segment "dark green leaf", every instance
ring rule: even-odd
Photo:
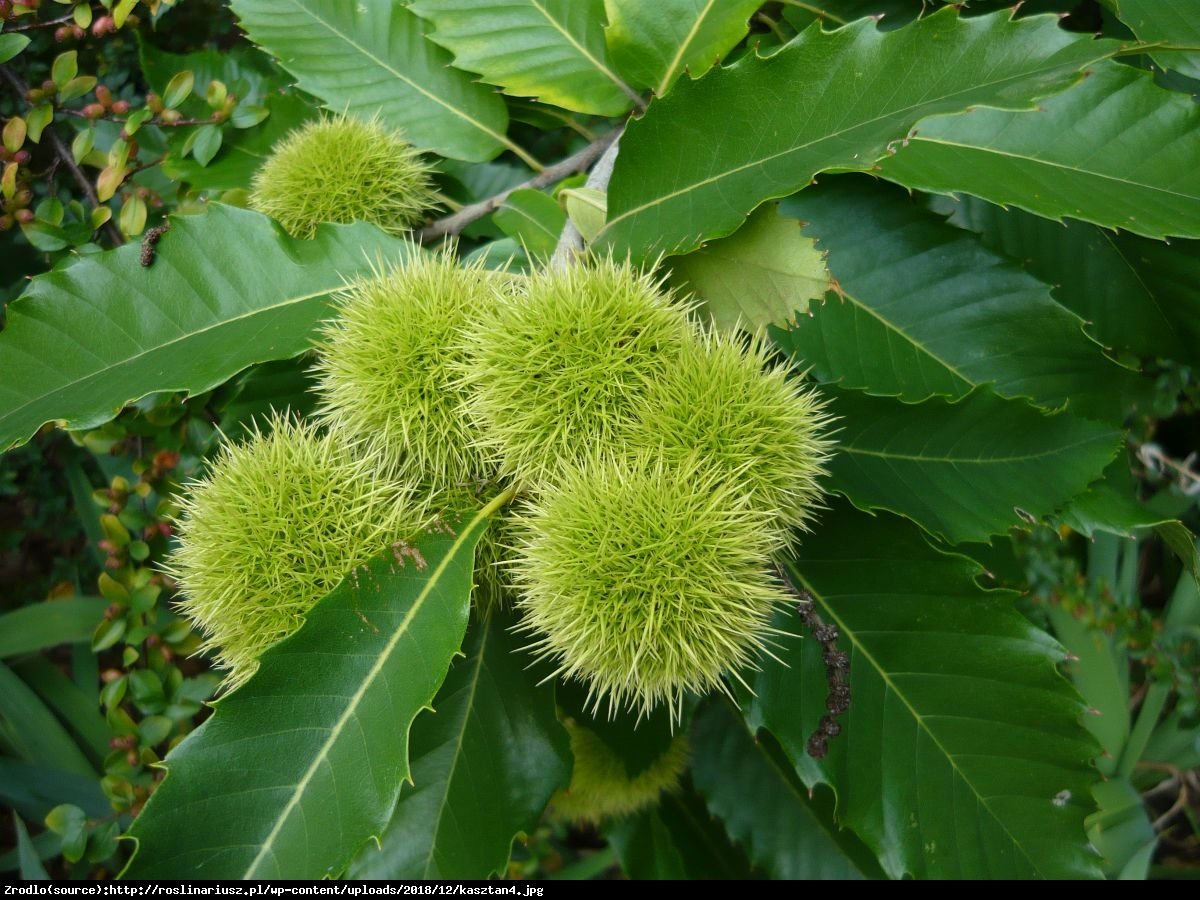
[[[67,267],[36,278],[22,297],[8,307],[7,327],[0,335],[0,369],[7,373],[0,385],[0,449],[20,443],[47,421],[60,418],[70,428],[89,428],[111,419],[124,405],[155,391],[176,390],[197,393],[210,389],[253,363],[296,355],[310,347],[316,326],[328,312],[330,298],[349,278],[368,271],[377,257],[396,262],[414,250],[411,244],[363,223],[346,226],[322,226],[314,240],[297,240],[284,235],[260,214],[214,204],[204,216],[179,216],[157,245],[157,261],[148,269],[139,264],[140,248],[134,244],[84,258]]]
[[[31,689],[7,666],[0,664],[0,723],[23,759],[66,773],[95,777],[95,769],[62,724]]]
[[[134,702],[142,713],[155,714],[162,712],[166,704],[166,699],[163,685],[159,676],[151,670],[145,669],[134,669],[128,674],[129,692]]]
[[[61,840],[58,836],[47,830],[44,830],[33,837],[30,843],[32,852],[41,860],[47,860],[59,855],[61,851]],[[0,855],[0,872],[18,871],[20,865],[20,854],[18,848],[14,847]]]
[[[807,222],[805,234],[815,236],[839,288],[777,340],[820,380],[915,403],[934,395],[957,399],[986,383],[1004,397],[1027,397],[1050,409],[1068,404],[1080,414],[1120,421],[1135,401],[1148,408],[1154,384],[1106,359],[1100,346],[1083,332],[1084,321],[1052,299],[1049,286],[963,232],[927,213],[901,192],[859,177],[840,177],[801,192],[784,204],[784,211]]]
[[[534,256],[548,257],[553,254],[566,219],[565,213],[553,197],[536,190],[522,189],[511,192],[493,215],[493,219],[504,233],[520,243]]]
[[[97,818],[112,814],[111,806],[101,790],[95,772],[83,774],[55,769],[35,763],[27,763],[0,757],[0,802],[16,810],[27,819],[41,821],[54,806],[67,803],[79,806],[90,816]]]
[[[1134,33],[1141,41],[1166,45],[1152,54],[1164,68],[1173,68],[1192,78],[1200,78],[1200,23],[1192,0],[1102,0]]]
[[[89,640],[94,629],[101,619],[108,604],[102,597],[71,597],[31,604],[0,616],[0,659],[34,652],[61,644]]]
[[[680,790],[663,797],[656,806],[634,817],[609,824],[603,832],[616,851],[623,871],[632,879],[744,880],[758,877],[743,849],[731,843],[720,820],[714,818],[705,807],[703,800],[686,781]]]
[[[553,691],[528,670],[529,658],[520,652],[522,641],[511,633],[509,618],[495,613],[482,622],[475,620],[463,648],[465,657],[455,663],[433,703],[433,710],[418,717],[411,732],[412,785],[405,786],[379,848],[370,843],[352,869],[352,877],[367,879],[481,879],[506,871],[514,835],[533,831],[553,791],[565,787],[570,778],[571,760],[568,738],[555,716]]]
[[[377,115],[390,126],[402,130],[413,143],[445,156],[482,162],[513,146],[505,135],[508,117],[501,99],[466,73],[450,66],[450,55],[424,38],[428,26],[404,4],[393,2],[349,3],[338,0],[234,0],[232,7],[252,40],[275,56],[296,78],[300,87],[321,99],[328,109],[368,118]]]
[[[111,819],[103,822],[96,823],[89,836],[87,852],[87,860],[92,863],[100,863],[108,861],[116,854],[118,847],[118,839],[121,834],[121,822]]]
[[[1089,322],[1088,328],[1105,346],[1126,349],[1148,358],[1163,357],[1200,365],[1200,241],[1174,240],[1168,244],[1069,220],[1061,225],[1019,210],[1008,210],[969,196],[957,203],[939,198],[934,205],[940,211],[953,213],[950,222],[979,233],[987,245],[1023,262],[1031,273],[1054,286],[1054,297]]]
[[[696,82],[684,81],[627,128],[610,185],[608,223],[602,235],[618,250],[641,256],[689,252],[707,239],[727,235],[762,201],[795,193],[823,169],[868,169],[921,118],[984,104],[1002,108],[1027,108],[1034,99],[1067,87],[1082,67],[1116,50],[1115,42],[1070,35],[1051,16],[1011,20],[1007,12],[964,20],[948,8],[903,28],[883,34],[868,19],[828,33],[812,27],[767,59],[751,55]]]
[[[227,386],[229,393],[223,397],[218,407],[221,415],[221,426],[226,435],[235,438],[253,428],[269,428],[273,414],[278,411],[291,410],[293,414],[300,416],[308,415],[316,405],[316,398],[310,358],[303,357],[270,362],[254,367]]]
[[[370,837],[383,833],[410,769],[407,737],[414,718],[431,702],[461,644],[467,621],[475,545],[497,503],[493,503],[464,526],[457,536],[440,532],[423,537],[411,548],[398,546],[352,572],[310,612],[302,629],[264,653],[259,671],[245,685],[216,703],[216,712],[167,757],[168,774],[129,831],[139,849],[123,876],[136,879],[175,877],[181,872],[205,878],[317,878],[340,874]]]
[[[1200,109],[1189,97],[1156,86],[1151,73],[1102,60],[1078,86],[1045,100],[1036,112],[1015,112],[987,109],[925,119],[880,167],[881,175],[908,187],[941,193],[966,192],[999,204],[1013,205],[1054,220],[1070,217],[1157,238],[1167,236],[1200,237]]]
[[[100,712],[96,689],[86,690],[78,686],[44,656],[36,656],[14,665],[14,670],[79,738],[81,748],[87,750],[97,766],[102,763],[110,748],[111,733]]]
[[[843,849],[836,828],[821,819],[803,787],[746,732],[745,726],[720,702],[710,704],[698,714],[692,730],[693,752],[692,770],[696,786],[705,797],[710,811],[723,822],[730,836],[744,847],[756,865],[776,879],[862,880],[865,873]]]
[[[480,164],[468,164],[453,160],[447,160],[439,165],[439,170],[452,180],[454,198],[464,204],[478,202],[507,190],[516,187],[529,179],[529,172],[518,165],[503,160]]]
[[[694,79],[701,77],[747,34],[749,18],[761,4],[758,0],[656,0],[650,4],[642,0],[603,0],[609,22],[606,35],[613,61],[623,76],[636,86],[651,89],[659,97],[665,95],[677,79],[686,72]]]
[[[809,301],[823,297],[830,284],[830,275],[823,256],[811,238],[802,234],[797,222],[780,215],[778,204],[766,204],[752,214],[738,231],[689,254],[669,260],[672,285],[703,300],[704,309],[720,329],[733,330],[740,327],[753,332],[771,325],[787,325],[809,310]]]
[[[836,453],[829,465],[832,488],[864,510],[886,509],[909,517],[933,533],[955,542],[984,540],[1026,520],[1047,516],[1098,478],[1121,444],[1120,431],[1064,413],[1047,415],[1019,401],[1003,400],[982,389],[954,404],[935,399],[915,406],[848,392],[836,392],[829,410],[840,419]]]
[[[656,880],[682,880],[688,877],[681,849],[676,844],[670,830],[662,820],[656,809],[651,809],[634,819],[618,823],[608,829],[609,840],[615,849],[623,870],[630,878]]]
[[[14,810],[12,816],[17,838],[17,846],[19,865],[19,874],[22,880],[49,880],[49,876],[29,835],[27,827]]]
[[[839,647],[848,653],[852,702],[840,735],[829,742],[829,754],[819,763],[806,755],[806,742],[824,713],[827,682],[820,644],[811,639],[786,639],[776,651],[785,665],[767,661],[749,683],[756,695],[745,700],[750,725],[771,730],[808,786],[828,782],[837,793],[838,820],[873,849],[890,877],[945,878],[1095,878],[1096,862],[1086,846],[1082,822],[1091,805],[1088,789],[1097,778],[1089,763],[1096,746],[1078,722],[1084,709],[1070,685],[1055,669],[1065,656],[1055,642],[1016,611],[1013,593],[982,591],[975,582],[980,567],[964,557],[936,551],[913,526],[888,515],[867,516],[838,504],[803,543],[799,557],[789,568],[794,582],[812,595],[821,619],[839,629]],[[775,623],[787,633],[804,634],[800,618],[790,610]]]

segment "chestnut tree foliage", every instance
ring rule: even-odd
[[[512,292],[589,261],[653,272],[728,353],[791,368],[829,424],[819,449],[821,504],[794,513],[766,580],[780,595],[766,644],[710,691],[629,710],[596,700],[541,655],[523,604],[472,601],[480,560],[505,540],[523,485],[503,481],[466,492],[413,542],[380,547],[368,563],[315,581],[334,585],[190,734],[195,707],[106,704],[149,768],[116,810],[133,843],[126,878],[483,878],[508,872],[515,839],[533,833],[579,766],[631,793],[593,822],[628,876],[646,878],[1089,878],[1146,872],[1158,837],[1139,799],[1138,760],[1195,767],[1196,680],[1159,672],[1130,720],[1128,653],[1064,601],[1037,605],[1022,597],[1021,551],[1033,533],[1079,542],[1091,571],[1131,584],[1150,557],[1170,598],[1164,633],[1193,640],[1200,624],[1193,474],[1154,443],[1156,423],[1196,411],[1200,334],[1200,22],[1185,0],[1037,0],[1033,2],[660,0],[230,0],[221,45],[171,49],[161,37],[192,2],[0,3],[0,65],[6,77],[2,225],[46,264],[8,307],[0,342],[0,448],[11,449],[55,428],[92,436],[131,406],[148,411],[164,394],[209,413],[208,433],[298,429],[263,411],[289,409],[320,427],[339,415],[314,408],[312,347],[352,326],[331,325],[346,285],[454,249],[464,267]],[[257,173],[281,142],[333,174],[366,152],[322,124],[344,116],[405,137],[397,152],[421,177],[422,202],[394,227],[319,195],[316,227],[287,228],[254,207]],[[102,604],[79,607],[80,624],[107,609],[93,648],[179,622],[135,565],[157,550],[145,544],[101,575]],[[79,66],[85,52],[45,47],[51,11],[81,31],[123,33],[141,70],[115,95]],[[83,852],[104,804],[58,806],[46,824]],[[128,778],[126,746],[97,765],[62,752],[70,777]],[[675,496],[657,468],[633,510],[648,521]],[[525,429],[519,402],[492,383],[497,434]],[[65,205],[39,167],[52,159],[77,181]],[[1147,489],[1148,459],[1178,470],[1181,488]],[[131,690],[162,657],[125,656]],[[25,676],[0,665],[0,692],[30,692]],[[689,428],[686,396],[681,415],[645,420],[671,433]],[[692,521],[678,539],[705,542],[713,529]],[[106,520],[104,539],[127,548],[130,537]],[[228,524],[235,539],[268,539],[243,523]],[[311,151],[293,133],[301,128],[329,143]],[[448,384],[472,383],[449,362]],[[372,173],[402,168],[380,155]]]

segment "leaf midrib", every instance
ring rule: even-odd
[[[1107,174],[1097,170],[1068,165],[1042,157],[1003,150],[991,145],[967,143],[942,137],[917,136],[910,139],[909,143],[923,143],[955,148],[962,150],[993,155],[1027,162],[1048,168],[1077,174],[1083,177],[1088,177],[1124,185],[1140,190],[1161,193],[1173,198],[1191,201],[1199,200],[1200,196],[1184,193],[1142,182]],[[902,149],[898,155],[904,154]]]
[[[528,0],[531,6],[546,19],[547,23],[556,31],[595,69],[614,84],[622,92],[636,101],[641,102],[638,94],[615,73],[594,56],[590,51],[570,34],[565,27],[554,18],[539,0]]]
[[[854,306],[878,321],[886,329],[898,335],[924,355],[941,366],[964,383],[968,389],[979,386],[980,382],[974,380],[968,377],[948,361],[935,353],[926,345],[909,332],[904,330],[898,323],[884,317],[882,313],[859,299],[854,294],[842,291],[841,298],[850,300]],[[814,313],[813,317],[818,318],[820,313]],[[930,396],[937,394],[931,391]]]
[[[271,851],[283,827],[299,804],[317,770],[326,762],[332,748],[349,722],[354,717],[363,698],[391,658],[399,642],[407,633],[412,621],[424,605],[452,562],[456,562],[461,547],[474,533],[481,522],[510,500],[513,493],[511,489],[500,494],[475,515],[467,527],[463,529],[426,581],[421,591],[365,676],[361,685],[350,697],[345,709],[331,730],[329,736],[315,755],[313,760],[296,785],[288,802],[278,815],[275,824],[262,843],[258,853],[246,868],[242,879],[256,878],[256,869]]]
[[[878,674],[893,694],[909,712],[918,726],[934,744],[958,777],[968,786],[979,804],[988,811],[989,815],[1009,839],[1012,844],[1029,864],[1032,870],[1041,874],[1041,870],[1005,823],[991,808],[989,801],[958,766],[954,755],[949,752],[907,697],[892,681],[887,671],[859,641],[856,631],[848,626],[835,610],[830,607],[826,595],[805,579],[793,562],[786,565],[789,572],[813,597],[817,598],[828,615],[834,620],[842,635],[846,636],[854,647]]]
[[[838,449],[842,452],[893,460],[920,462],[943,463],[954,465],[966,464],[987,465],[1030,461],[1067,452],[1077,447],[1093,443],[1101,439],[1103,435],[1094,435],[1069,444],[1057,446],[1044,451],[1025,455],[1005,457],[956,458],[936,457],[868,450],[848,444],[841,444]]]
[[[707,0],[705,7],[698,15],[667,67],[655,91],[656,96],[661,97],[669,87],[683,57],[695,38],[703,21],[707,18],[716,0]]]

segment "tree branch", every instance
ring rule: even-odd
[[[68,14],[55,19],[35,21],[25,24],[12,25],[8,23],[3,29],[3,33],[12,33],[29,31],[51,27],[72,22],[74,17],[73,14]]]
[[[66,167],[94,209],[102,206],[91,182],[75,161],[71,152],[53,128],[53,123],[49,123],[42,133],[49,141],[52,148],[61,161]],[[0,75],[23,102],[28,86],[14,73],[0,65]],[[125,243],[124,237],[111,219],[102,228],[116,247]]]
[[[621,129],[616,129],[597,139],[583,149],[557,163],[545,168],[535,177],[486,199],[464,207],[451,215],[436,221],[418,233],[421,242],[429,242],[445,236],[458,234],[470,224],[498,208],[510,194],[519,189],[539,189],[547,187],[568,176],[585,170],[613,144],[619,136]]]
[[[89,116],[82,110],[60,107],[57,112],[64,114],[93,121],[100,120],[112,122],[123,125],[128,122],[130,117],[107,114],[95,117]],[[211,117],[199,119],[180,119],[170,122],[164,122],[158,119],[147,119],[144,124],[151,124],[157,127],[178,127],[211,124],[221,124],[217,120]]]
[[[550,270],[560,270],[571,263],[584,247],[583,237],[574,224],[568,217],[549,265]],[[619,150],[619,132],[599,159],[589,175],[585,187],[603,192],[607,190]]]

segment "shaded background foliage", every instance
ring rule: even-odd
[[[1187,0],[1034,0],[1010,23],[1003,1],[964,3],[961,18],[909,0],[724,3],[715,25],[690,6],[703,39],[685,47],[645,6],[619,1],[545,4],[588,52],[563,61],[556,33],[522,4],[437,0],[349,5],[297,0],[293,15],[263,0],[78,3],[0,1],[5,174],[0,301],[13,305],[0,341],[0,447],[0,482],[0,803],[10,808],[0,864],[25,876],[112,877],[130,855],[118,842],[163,777],[155,765],[206,717],[216,685],[156,566],[169,544],[175,493],[219,443],[280,405],[311,409],[305,350],[334,290],[374,255],[416,251],[364,225],[324,229],[313,243],[289,240],[244,206],[250,178],[276,139],[325,108],[379,113],[439,160],[439,186],[450,210],[490,199],[590,145],[633,110],[601,219],[577,169],[507,195],[460,232],[460,251],[530,267],[551,254],[568,217],[598,246],[665,261],[673,284],[696,293],[719,324],[759,324],[825,388],[842,423],[830,486],[839,495],[787,570],[843,635],[855,703],[823,761],[803,749],[825,710],[826,674],[817,641],[786,642],[783,667],[765,664],[735,707],[712,697],[688,711],[693,760],[681,790],[647,813],[591,831],[538,819],[570,763],[554,708],[584,714],[513,663],[507,621],[473,621],[436,704],[412,729],[413,789],[405,788],[377,855],[362,855],[348,871],[363,876],[883,877],[1190,876],[1200,857],[1200,667],[1196,545],[1200,286],[1199,33],[1185,34]],[[211,320],[140,330],[161,297],[207,300]],[[480,795],[454,773],[460,759],[491,757],[502,734],[495,786]],[[616,725],[609,738],[634,770],[662,736]],[[184,338],[185,353],[161,352],[152,372],[116,337],[127,327],[156,347]],[[140,266],[142,236],[176,212],[150,269]],[[448,807],[480,826],[477,836],[428,829]],[[271,336],[239,352],[235,312]],[[961,47],[961,56],[928,54],[933,41]],[[948,810],[969,810],[972,830],[957,828]],[[864,72],[895,90],[858,90]],[[512,27],[511,46],[488,37],[501,23]],[[189,331],[209,325],[218,339],[205,346]],[[332,42],[322,20],[357,38]],[[803,633],[795,615],[780,613],[782,629]],[[919,82],[898,75],[925,59]],[[338,63],[316,66],[305,46]]]

